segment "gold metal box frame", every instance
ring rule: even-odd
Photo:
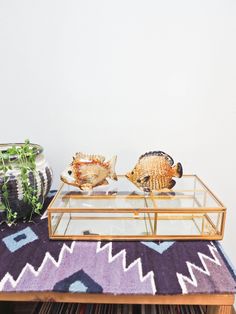
[[[48,207],[48,221],[49,235],[50,239],[79,240],[173,240],[179,239],[204,240],[220,240],[223,238],[226,215],[226,208],[201,180],[197,175],[184,175],[177,183],[172,193],[155,193],[147,194],[141,191],[136,187],[124,176],[120,175],[117,182],[112,182],[107,186],[95,188],[92,193],[80,191],[78,188],[67,185],[63,183]]]

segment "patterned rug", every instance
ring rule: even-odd
[[[47,215],[35,219],[35,223],[20,223],[10,228],[4,224],[0,226],[0,291],[47,291],[97,293],[124,294],[183,294],[216,293],[236,293],[236,277],[233,269],[218,242],[202,241],[170,241],[128,242],[124,241],[102,242],[64,241],[48,240]],[[48,198],[44,207],[46,207],[50,199]]]

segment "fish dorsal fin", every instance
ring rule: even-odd
[[[78,153],[76,153],[75,158],[78,161],[82,160],[83,161],[98,161],[102,163],[105,161],[105,157],[101,155],[93,155],[87,154],[80,152]]]
[[[143,157],[144,158],[151,156],[161,156],[165,157],[165,158],[169,163],[172,167],[174,163],[174,161],[171,156],[170,156],[164,152],[162,151],[151,151],[149,152],[148,152],[140,156],[139,159],[140,161]]]

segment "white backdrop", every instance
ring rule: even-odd
[[[236,201],[235,196],[236,164],[236,9],[235,0],[169,1],[145,0],[96,1],[28,0],[0,0],[0,142],[21,142],[27,138],[44,146],[46,156],[54,171],[54,189],[58,185],[60,173],[76,151],[100,153],[110,156],[114,154],[118,155],[117,173],[131,169],[140,154],[150,150],[164,150],[183,164],[185,173],[197,173],[214,191],[228,207],[227,225],[223,243],[228,254],[236,265]]]

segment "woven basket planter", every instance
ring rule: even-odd
[[[10,206],[11,210],[17,213],[17,219],[22,218],[26,218],[30,216],[32,212],[32,208],[30,204],[29,204],[23,200],[23,192],[21,176],[19,168],[19,163],[18,156],[10,156],[10,162],[12,166],[12,170],[8,170],[7,175],[9,178],[7,183],[8,199]],[[28,177],[30,184],[34,189],[38,198],[39,202],[43,203],[44,199],[47,195],[50,190],[52,182],[52,171],[44,157],[43,153],[43,149],[40,145],[34,144],[29,145],[34,148],[36,152],[36,158],[35,162],[36,166],[36,170],[34,172],[30,171],[28,174]],[[19,144],[0,144],[0,149],[3,153],[8,149],[14,145],[15,146],[20,147],[25,144],[21,143]],[[4,182],[4,174],[0,170],[0,203],[3,203],[2,186]],[[5,211],[2,211],[0,220],[4,220],[6,216]]]

